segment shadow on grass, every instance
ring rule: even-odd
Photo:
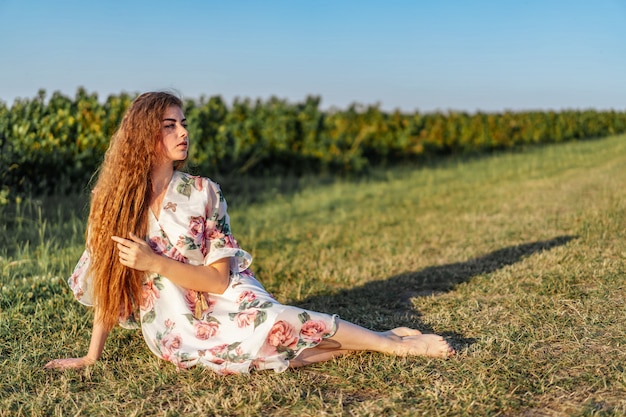
[[[426,333],[432,333],[433,329],[420,319],[421,314],[411,305],[410,298],[427,296],[453,290],[455,286],[477,276],[491,273],[509,265],[515,264],[530,255],[564,245],[577,237],[566,235],[547,240],[522,244],[500,249],[483,256],[466,261],[437,266],[428,267],[420,271],[403,273],[383,280],[369,282],[359,287],[340,291],[332,295],[323,295],[310,297],[298,303],[300,307],[312,310],[338,314],[345,319],[376,330],[387,330],[381,327],[381,322],[388,327],[406,326],[416,328]],[[451,340],[457,348],[470,346],[475,340],[465,338],[458,333],[437,331],[442,335]]]

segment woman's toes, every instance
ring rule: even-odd
[[[419,335],[402,337],[399,346],[398,354],[405,356],[410,355],[433,357],[447,357],[451,355],[453,350],[443,337],[433,334],[423,334]]]

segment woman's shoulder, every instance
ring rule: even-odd
[[[174,180],[176,181],[175,188],[178,192],[189,197],[193,194],[205,196],[208,196],[211,204],[218,201],[223,200],[222,193],[220,186],[218,183],[207,177],[195,175],[180,171],[176,171],[174,175],[175,176]]]
[[[210,187],[215,189],[219,189],[219,184],[214,181],[210,178],[202,176],[197,175],[193,175],[189,173],[181,171],[176,171],[174,176],[178,176],[177,181],[192,185],[195,188],[201,191],[206,187]]]

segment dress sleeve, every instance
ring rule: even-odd
[[[92,278],[88,273],[89,266],[91,261],[89,251],[85,249],[72,274],[68,279],[68,284],[72,291],[74,296],[81,304],[92,307],[93,305]],[[120,317],[119,322],[120,326],[127,329],[136,329],[140,327],[138,320],[139,314],[137,310],[127,317]]]
[[[230,220],[227,211],[227,205],[220,188],[216,183],[209,181],[209,190],[210,196],[207,211],[206,223],[204,229],[206,254],[204,260],[204,265],[209,265],[219,260],[227,257],[231,257],[231,270],[235,272],[241,272],[247,269],[250,265],[252,261],[252,257],[248,252],[241,249],[232,234],[230,224]]]
[[[90,263],[90,256],[88,251],[86,248],[68,280],[68,284],[73,292],[74,297],[82,304],[89,306],[93,306],[93,299],[91,285],[91,277],[87,274]]]

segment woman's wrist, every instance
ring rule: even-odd
[[[150,272],[155,273],[159,275],[165,275],[165,272],[167,267],[166,262],[171,259],[164,256],[154,253],[151,270],[147,272]]]

